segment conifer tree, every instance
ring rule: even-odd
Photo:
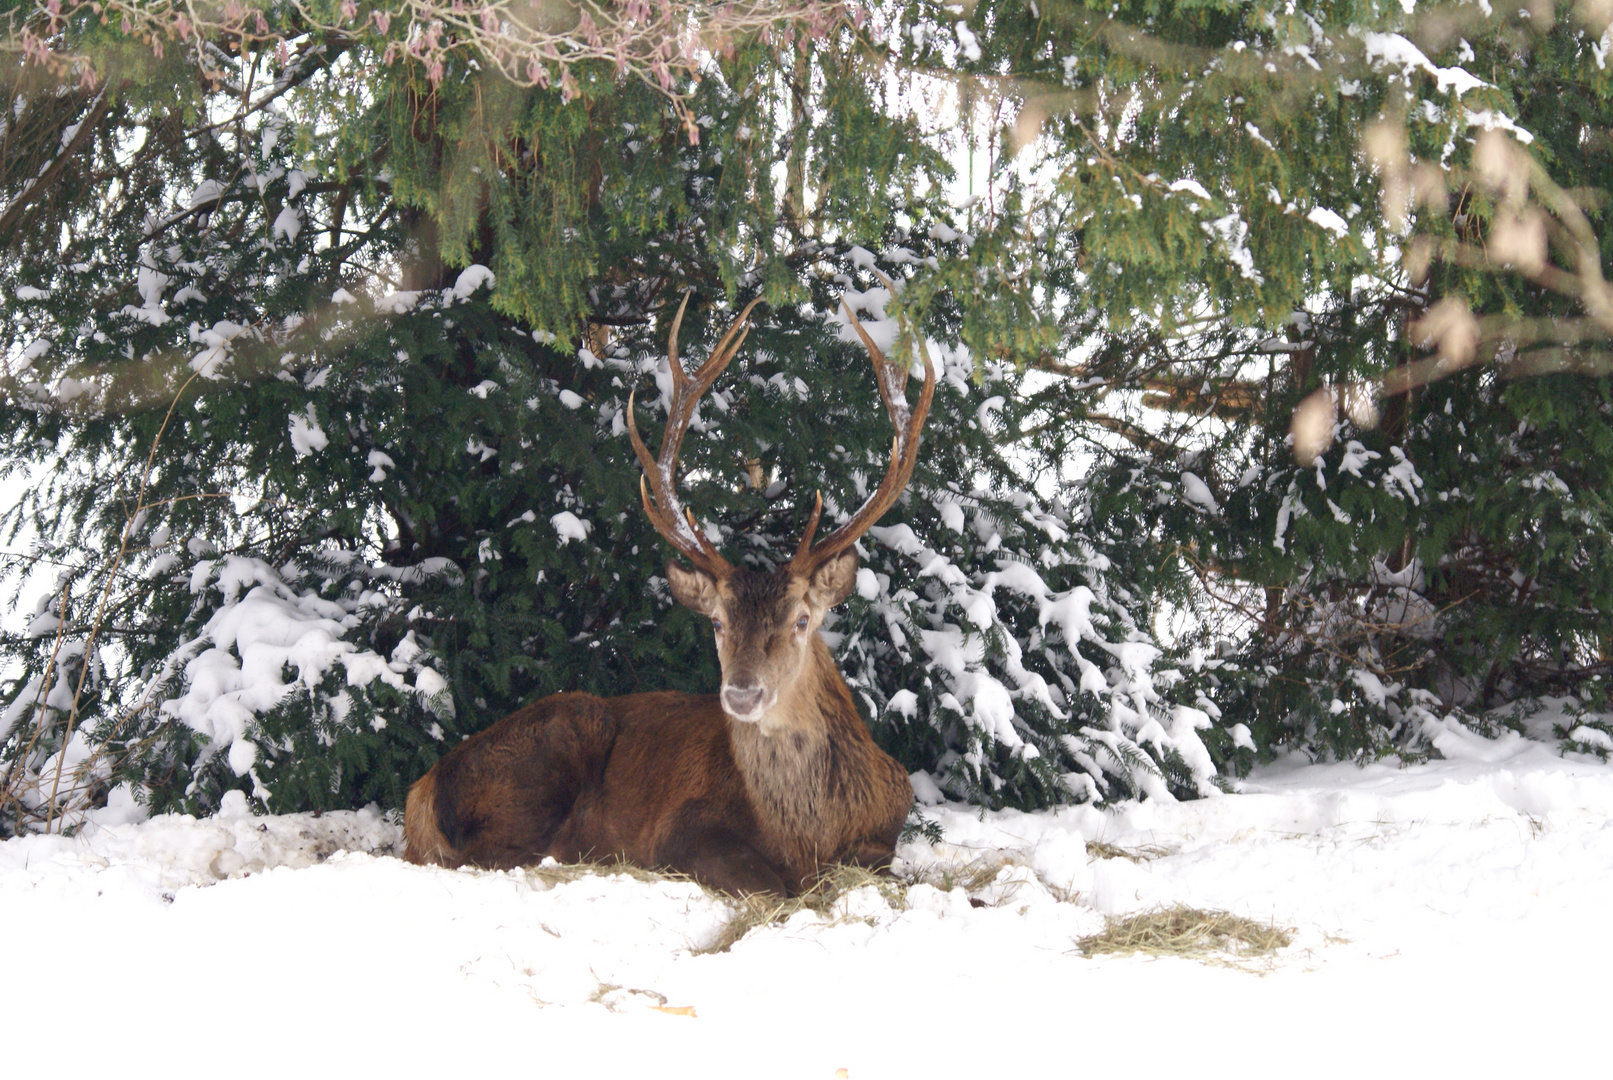
[[[1612,8],[1605,4],[1040,4],[978,6],[953,34],[916,34],[923,8],[909,7],[886,37],[913,64],[947,72],[999,103],[1001,202],[1018,297],[1048,296],[1009,315],[1020,329],[998,355],[1061,377],[1035,391],[1034,452],[1080,465],[1092,491],[1139,491],[1129,524],[1150,562],[1188,574],[1167,585],[1182,637],[1227,662],[1212,675],[1219,714],[1243,722],[1266,753],[1290,745],[1339,755],[1434,750],[1454,722],[1491,730],[1501,709],[1548,693],[1576,695],[1588,714],[1603,702],[1609,620],[1607,525],[1609,292],[1604,281]]]
[[[934,290],[894,295],[874,270],[882,264],[902,280],[970,256],[977,239],[944,195],[951,168],[932,133],[898,107],[852,24],[794,43],[736,37],[676,94],[588,58],[569,64],[564,86],[522,86],[463,50],[399,59],[375,19],[350,34],[290,18],[205,51],[156,56],[88,49],[110,31],[91,26],[76,44],[101,67],[64,94],[26,65],[12,99],[33,155],[8,186],[20,220],[1,269],[12,357],[5,407],[14,473],[44,462],[42,477],[6,519],[41,535],[31,561],[60,571],[9,652],[23,664],[3,714],[7,828],[43,827],[109,796],[204,812],[235,788],[272,810],[401,802],[404,789],[450,743],[535,696],[560,690],[710,689],[716,674],[705,630],[669,601],[662,550],[641,514],[623,414],[634,389],[650,423],[664,403],[666,314],[692,291],[683,350],[696,355],[748,297],[763,297],[767,314],[685,450],[686,484],[733,554],[766,564],[794,543],[809,492],[822,489],[831,517],[855,505],[889,440],[877,393],[843,311],[854,307],[887,348],[911,359],[926,337],[944,366],[931,449],[908,498],[867,547],[858,596],[834,632],[881,737],[956,794],[1022,804],[1144,790],[1207,790],[1215,774],[1189,713],[1173,719],[1152,677],[1160,652],[1102,574],[1101,538],[1078,497],[1034,495],[997,440],[1019,373],[956,347],[962,309]],[[30,197],[34,161],[59,178],[50,201]],[[1126,722],[1082,731],[1112,701]]]
[[[943,378],[910,494],[862,543],[863,572],[829,636],[879,738],[914,771],[921,801],[952,795],[997,805],[1210,794],[1261,753],[1292,745],[1334,754],[1434,748],[1454,717],[1551,689],[1594,695],[1607,635],[1605,286],[1600,282],[1611,14],[1593,2],[1564,13],[1516,5],[1033,3],[706,6],[556,5],[562,24],[515,25],[498,6],[231,6],[217,23],[177,25],[168,6],[123,2],[19,9],[0,172],[6,470],[31,484],[4,520],[11,540],[34,530],[26,630],[3,643],[16,670],[0,714],[0,829],[50,827],[109,797],[204,812],[238,789],[269,810],[400,803],[405,786],[454,741],[542,693],[711,688],[716,670],[704,626],[669,600],[662,548],[642,517],[623,415],[631,392],[650,430],[666,402],[666,319],[690,291],[683,352],[697,357],[750,298],[764,300],[757,329],[685,444],[683,484],[729,556],[767,565],[789,551],[815,489],[841,514],[882,469],[890,434],[843,304],[896,356],[930,348]],[[661,18],[696,29],[668,51]]]

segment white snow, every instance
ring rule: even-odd
[[[178,719],[208,739],[212,747],[229,747],[232,767],[250,753],[234,749],[248,737],[258,715],[270,710],[299,683],[314,686],[334,662],[357,659],[356,647],[342,639],[344,611],[313,596],[295,596],[275,587],[276,575],[264,565],[231,556],[225,573],[257,575],[246,597],[222,607],[206,625],[204,636],[179,655],[191,654],[184,664],[186,687],[182,697],[164,702],[159,710]],[[285,682],[286,670],[296,669],[296,683]],[[246,775],[252,763],[249,759],[236,775]]]
[[[956,24],[954,28],[960,45],[967,59],[973,62],[979,61],[982,54],[976,37],[965,22],[960,20]]]
[[[378,307],[390,311],[394,314],[404,314],[413,309],[423,294],[419,291],[398,291],[387,294],[378,303]]]
[[[304,413],[292,413],[289,418],[289,432],[295,455],[299,458],[306,457],[324,449],[328,444],[328,437],[319,424],[315,405],[310,402]]]
[[[1506,130],[1516,136],[1520,142],[1527,144],[1535,141],[1532,133],[1516,124],[1512,119],[1493,110],[1470,110],[1464,110],[1464,118],[1469,125],[1480,127],[1486,130]]]
[[[1447,759],[1411,767],[1283,762],[1256,772],[1236,795],[1184,803],[1151,802],[1026,814],[943,804],[924,811],[944,828],[944,843],[909,842],[898,851],[905,897],[868,886],[843,895],[825,915],[809,911],[751,931],[727,952],[706,954],[733,910],[690,882],[591,874],[557,882],[540,870],[506,873],[414,867],[396,858],[400,830],[374,811],[252,817],[238,796],[216,818],[143,817],[124,789],[77,836],[29,836],[0,843],[0,906],[12,923],[0,1009],[27,1022],[7,1043],[8,1074],[57,1072],[65,1052],[115,1051],[125,1061],[220,1060],[247,1077],[296,1071],[474,1075],[489,1068],[508,1075],[730,1078],[1000,1076],[1041,1067],[1129,1075],[1155,1056],[1197,1060],[1204,1075],[1354,1077],[1372,1060],[1393,1075],[1586,1075],[1596,1070],[1605,1003],[1584,979],[1613,963],[1613,941],[1599,931],[1613,886],[1613,767],[1515,735],[1493,742],[1470,735],[1446,744]],[[1178,904],[1229,911],[1294,929],[1294,944],[1250,971],[1189,960],[1082,955],[1076,943],[1118,916]]]
[[[378,449],[372,449],[368,454],[366,462],[372,469],[369,479],[374,482],[384,481],[387,477],[387,469],[395,468],[395,462],[390,456]]]
[[[291,565],[277,569],[262,561],[230,555],[218,560],[202,559],[189,575],[192,594],[216,589],[222,599],[200,634],[177,649],[164,669],[153,674],[152,688],[162,688],[172,674],[182,676],[180,696],[154,700],[158,712],[185,725],[203,738],[206,754],[222,753],[237,776],[253,776],[255,798],[268,798],[252,770],[259,754],[257,720],[293,693],[311,694],[338,665],[347,688],[363,687],[377,680],[401,690],[406,688],[405,675],[417,667],[415,688],[433,713],[451,716],[453,705],[441,676],[425,665],[424,651],[408,636],[389,660],[343,639],[359,621],[353,610],[379,602],[379,595],[365,590],[338,603],[297,588],[301,572]],[[412,567],[368,566],[369,576],[405,581],[422,580],[424,576],[458,572],[447,560],[436,559]],[[0,722],[2,728],[13,720],[9,713]]]
[[[1307,220],[1320,227],[1341,237],[1348,233],[1348,224],[1342,217],[1335,212],[1326,208],[1318,206],[1312,208],[1306,215]]]
[[[189,361],[189,366],[205,378],[216,380],[225,377],[219,367],[231,356],[232,341],[248,331],[246,327],[229,321],[221,320],[208,329],[202,329],[196,324],[192,324],[188,337],[192,342],[206,345],[205,349],[195,354]]]
[[[421,696],[429,699],[437,697],[445,692],[448,688],[446,680],[432,668],[424,668],[418,672],[416,678],[415,689]]]
[[[570,511],[561,511],[550,518],[551,525],[558,533],[562,547],[573,540],[585,542],[592,527],[592,523],[582,519]]]
[[[217,201],[225,191],[225,186],[217,180],[211,179],[205,179],[196,187],[187,200],[187,206],[192,209]]]
[[[1185,470],[1180,477],[1183,497],[1190,503],[1201,507],[1213,514],[1219,512],[1218,504],[1207,484],[1194,473]]]
[[[1184,191],[1207,202],[1211,200],[1209,192],[1198,182],[1189,178],[1183,178],[1172,183],[1168,186],[1168,190],[1174,193]]]
[[[1368,60],[1376,64],[1400,67],[1408,80],[1414,71],[1420,70],[1434,76],[1440,92],[1451,92],[1458,97],[1472,90],[1487,87],[1486,83],[1461,67],[1439,68],[1413,43],[1400,34],[1368,31],[1360,34]]]
[[[288,242],[294,241],[302,228],[302,220],[296,208],[287,203],[279,213],[271,227],[271,237],[277,240],[283,237]]]
[[[460,273],[452,289],[453,298],[461,300],[468,298],[484,285],[491,289],[495,282],[495,274],[484,265],[474,264]]]
[[[1201,227],[1207,234],[1219,240],[1224,251],[1231,262],[1238,267],[1241,276],[1262,285],[1264,279],[1255,265],[1253,257],[1246,244],[1249,226],[1236,211],[1210,222],[1201,222]]]

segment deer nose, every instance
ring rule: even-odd
[[[721,696],[726,711],[733,715],[743,717],[754,713],[763,701],[764,689],[759,686],[743,686],[729,685],[723,687]]]

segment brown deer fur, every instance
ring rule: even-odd
[[[457,746],[410,789],[405,818],[406,856],[411,862],[506,868],[552,856],[563,862],[613,858],[685,872],[711,887],[734,891],[799,892],[825,865],[844,861],[875,867],[887,865],[912,803],[911,787],[903,769],[874,743],[817,628],[828,605],[816,606],[785,567],[771,575],[740,569],[722,587],[716,611],[729,617],[723,638],[733,641],[747,628],[782,652],[800,654],[771,709],[759,721],[738,721],[725,714],[718,695],[651,693],[604,699],[584,694],[558,694],[524,708]],[[809,613],[808,630],[798,634],[794,625],[803,609]],[[854,575],[854,554],[839,562]]]
[[[858,571],[854,540],[893,504],[907,482],[934,387],[934,370],[924,355],[927,378],[918,406],[910,414],[901,395],[907,371],[889,364],[851,316],[876,368],[885,405],[897,429],[888,476],[851,519],[817,545],[812,543],[821,507],[820,499],[794,558],[770,573],[729,565],[679,505],[672,483],[677,449],[698,400],[742,343],[749,307],[692,377],[677,363],[676,343],[681,307],[668,344],[675,388],[660,459],[653,459],[639,439],[629,403],[628,428],[646,473],[645,508],[656,528],[695,568],[668,563],[668,581],[677,602],[711,619],[724,680],[719,695],[647,693],[604,699],[581,693],[553,695],[516,712],[453,748],[409,791],[405,815],[406,858],[413,862],[507,868],[553,857],[564,862],[617,859],[684,872],[711,887],[737,892],[799,893],[828,864],[843,861],[874,867],[887,866],[913,800],[905,771],[874,743],[818,630],[828,610],[850,595]]]

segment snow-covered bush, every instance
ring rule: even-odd
[[[187,629],[196,633],[179,644],[152,676],[145,698],[154,705],[112,740],[116,744],[136,737],[141,748],[135,757],[150,777],[155,762],[172,763],[188,778],[182,795],[199,806],[210,807],[246,777],[260,805],[322,808],[374,801],[397,806],[412,776],[433,760],[454,724],[455,708],[446,684],[410,630],[384,655],[354,641],[375,641],[380,626],[403,615],[396,584],[416,584],[435,574],[457,579],[458,571],[443,559],[405,569],[365,565],[349,551],[312,551],[306,567],[291,563],[278,568],[240,556],[197,560],[188,579],[195,602]]]
[[[834,626],[853,686],[863,692],[868,708],[907,760],[927,762],[942,786],[919,792],[921,802],[935,801],[942,791],[989,805],[1049,805],[1064,801],[1213,793],[1218,769],[1200,733],[1212,725],[1213,703],[1183,704],[1178,673],[1132,611],[1112,594],[1109,561],[1093,542],[1090,508],[1073,489],[1046,505],[1029,495],[948,488],[916,496],[912,515],[923,535],[906,522],[872,529],[863,546],[870,549],[848,617]]]
[[[1127,532],[1122,520],[1095,521],[1093,505],[1079,485],[1065,485],[1045,500],[1036,495],[1022,455],[1004,434],[1018,410],[1000,411],[1017,393],[1018,374],[1003,365],[976,365],[966,351],[929,342],[939,384],[918,469],[907,497],[859,543],[863,555],[856,591],[830,630],[831,642],[881,739],[908,767],[930,774],[933,786],[918,775],[920,801],[934,802],[944,794],[992,805],[1036,806],[1147,795],[1164,798],[1215,793],[1217,773],[1231,755],[1213,756],[1205,741],[1230,752],[1229,736],[1208,734],[1216,707],[1190,686],[1149,630],[1148,602],[1114,583],[1108,548]],[[900,348],[894,321],[870,323],[870,333]],[[868,457],[867,476],[880,465],[877,450]],[[887,298],[874,289],[874,313]]]

